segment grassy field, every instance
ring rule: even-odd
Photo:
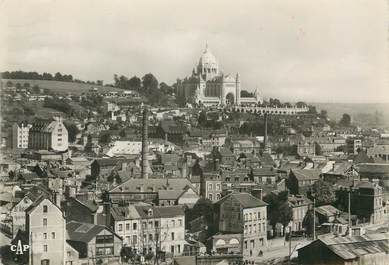
[[[55,81],[39,80],[12,79],[1,79],[2,85],[5,85],[9,80],[15,85],[19,82],[23,87],[24,83],[29,83],[31,87],[37,84],[41,88],[46,88],[51,90],[56,93],[65,95],[69,93],[73,95],[80,95],[85,92],[87,92],[92,88],[98,88],[98,92],[121,91],[121,89],[111,87],[80,83]]]

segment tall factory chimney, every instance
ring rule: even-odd
[[[268,151],[268,145],[267,130],[268,117],[268,113],[265,113],[264,116],[264,124],[265,128],[264,137],[264,153],[267,153]]]
[[[141,163],[141,177],[144,179],[148,179],[148,171],[147,173],[148,167],[148,157],[147,159],[148,151],[148,112],[147,107],[144,107],[143,111],[142,130],[142,144]]]

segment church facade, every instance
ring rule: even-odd
[[[256,90],[254,97],[246,98],[241,98],[241,86],[240,77],[238,73],[234,75],[229,74],[225,74],[220,70],[218,62],[207,46],[200,58],[198,65],[193,70],[192,75],[181,81],[178,87],[178,96],[184,98],[186,103],[209,106],[214,105],[226,106],[227,105],[241,105],[242,103],[249,104],[255,104],[259,102],[258,94]]]

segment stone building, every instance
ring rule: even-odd
[[[18,123],[15,123],[12,127],[12,148],[17,149],[21,148],[24,149],[28,148],[29,136],[29,131],[32,126],[33,125],[26,123],[28,122],[22,122]]]
[[[66,151],[68,148],[68,132],[63,122],[61,117],[54,117],[50,120],[46,120],[40,119],[33,122],[32,126],[29,131],[28,148],[38,150]]]
[[[179,97],[184,98],[187,103],[196,104],[202,104],[207,106],[214,105],[241,105],[241,81],[238,72],[235,76],[230,74],[224,74],[220,68],[217,60],[210,50],[207,45],[199,60],[198,65],[194,68],[191,76],[185,78],[179,85],[177,93]],[[256,90],[254,97],[250,98],[245,98],[243,102],[250,104],[250,103],[257,104],[260,100]]]
[[[245,259],[253,259],[259,255],[261,250],[263,250],[267,245],[267,211],[266,213],[267,204],[261,200],[247,193],[236,193],[234,192],[227,195],[213,205],[215,205],[215,222],[217,225],[219,233],[224,234],[243,234],[242,253]]]

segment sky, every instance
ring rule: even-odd
[[[147,73],[153,73],[159,81],[171,84],[177,79],[190,75],[207,43],[224,73],[240,74],[243,89],[253,91],[256,87],[263,98],[276,97],[286,101],[333,102],[389,102],[388,73],[388,9],[386,0],[249,0],[245,1],[215,0],[184,1],[180,0],[99,0],[0,0],[0,71],[17,70],[71,74],[75,77],[84,80],[103,80],[107,83],[112,83],[114,74],[140,77]]]

